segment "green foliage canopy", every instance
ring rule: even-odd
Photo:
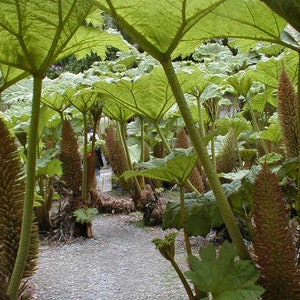
[[[1,91],[19,80],[29,75],[44,74],[51,64],[63,58],[75,53],[77,56],[82,57],[92,50],[104,57],[107,47],[113,44],[123,50],[128,49],[128,45],[124,43],[118,34],[111,34],[98,28],[84,26],[85,21],[92,9],[93,5],[93,1],[89,0],[83,0],[75,1],[71,0],[59,1],[50,1],[42,2],[35,0],[17,1],[9,0],[1,1],[0,24],[0,35],[1,39],[0,48]]]
[[[265,4],[259,1],[252,0],[248,1],[242,0],[184,0],[173,2],[166,0],[156,0],[150,2],[146,0],[127,1],[119,0],[95,0],[99,7],[112,15],[145,50],[159,60],[167,56],[189,55],[199,43],[201,41],[215,37],[217,38],[227,36],[270,41],[281,43],[280,36],[287,22],[267,8]]]

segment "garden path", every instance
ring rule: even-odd
[[[80,299],[89,300],[183,300],[187,299],[183,286],[169,262],[164,259],[151,241],[155,237],[163,237],[166,233],[159,227],[148,227],[138,226],[141,222],[141,215],[133,213],[129,215],[99,215],[93,222],[94,239],[80,240],[67,245],[42,244],[38,270],[32,279],[34,285],[37,300],[76,300]],[[177,251],[176,257],[179,263],[185,264],[185,259],[182,238],[179,234],[179,240],[176,245]]]

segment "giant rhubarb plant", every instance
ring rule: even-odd
[[[22,166],[18,152],[17,145],[3,122],[0,118],[0,131],[1,135],[0,154],[0,213],[0,295],[0,299],[9,299],[7,293],[8,284],[11,277],[16,258],[20,239],[25,187],[25,181]],[[26,260],[26,266],[22,278],[24,279],[32,275],[35,269],[39,243],[37,226],[31,223],[31,228],[32,238],[30,244],[29,254]],[[22,287],[18,291],[18,296],[26,287],[26,281]]]
[[[239,254],[241,258],[248,258],[249,256],[247,248],[244,243],[241,233],[236,223],[232,212],[215,170],[211,162],[204,142],[196,126],[190,110],[185,99],[182,87],[172,64],[172,59],[180,54],[184,56],[190,54],[201,40],[217,37],[230,35],[238,37],[252,38],[256,40],[264,40],[280,42],[280,35],[286,22],[276,15],[263,4],[257,1],[223,0],[214,0],[208,1],[204,0],[194,1],[184,0],[171,3],[167,0],[158,0],[150,2],[146,0],[137,1],[123,0],[96,0],[96,4],[102,9],[110,14],[142,48],[161,63],[191,138],[193,144],[200,158],[205,172],[210,182],[211,187],[215,194],[222,216]]]
[[[297,267],[296,251],[293,238],[289,224],[289,219],[283,199],[283,195],[277,176],[265,165],[255,181],[254,188],[254,207],[253,211],[254,223],[254,248],[257,262],[262,274],[262,284],[266,290],[262,299],[271,300],[277,300],[300,299],[300,273]]]
[[[93,6],[93,1],[87,0],[59,0],[43,2],[36,0],[28,0],[20,1],[6,0],[1,2],[0,25],[0,66],[6,81],[3,85],[8,86],[26,75],[32,75],[34,80],[30,129],[28,143],[26,185],[22,230],[17,258],[7,291],[12,300],[16,299],[17,292],[22,278],[30,245],[35,182],[36,152],[42,84],[42,80],[49,66],[59,60],[76,52],[82,54],[91,49],[97,51],[95,46],[97,41],[101,40],[99,52],[105,52],[105,46],[114,43],[116,39],[111,40],[111,35],[91,27],[83,27],[84,23]]]

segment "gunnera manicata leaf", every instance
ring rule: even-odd
[[[186,272],[185,274],[199,289],[212,295],[214,299],[247,300],[256,300],[263,292],[263,288],[255,283],[259,277],[259,272],[251,262],[250,260],[240,260],[236,259],[237,254],[233,245],[226,241],[220,249],[218,256],[215,246],[211,244],[206,247],[199,250],[199,253],[201,260],[197,257],[192,255],[188,258],[191,270]]]

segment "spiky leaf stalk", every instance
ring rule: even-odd
[[[254,188],[254,202],[253,207],[254,229],[254,248],[257,262],[262,274],[262,284],[266,290],[263,296],[264,300],[277,300],[300,299],[300,274],[297,266],[296,251],[294,241],[289,224],[289,218],[287,214],[283,200],[283,195],[277,176],[270,171],[269,167],[265,165],[255,181]]]
[[[32,235],[33,209],[35,185],[36,157],[36,146],[38,138],[38,129],[40,110],[42,83],[43,77],[37,75],[33,77],[33,92],[31,113],[30,132],[27,150],[27,164],[26,177],[25,198],[23,208],[23,214],[20,238],[16,260],[8,287],[8,294],[11,300],[16,300],[21,281],[24,275],[24,271],[26,267],[26,264],[30,250]]]
[[[215,196],[223,219],[232,238],[234,244],[241,259],[249,259],[249,253],[242,236],[240,229],[236,223],[235,218],[227,198],[226,199],[225,193],[222,187],[216,171],[209,157],[203,140],[198,130],[195,125],[191,112],[185,99],[184,94],[177,77],[170,57],[166,57],[165,59],[160,61],[163,67],[168,80],[185,123],[190,135],[191,140],[200,159]]]
[[[197,166],[195,166],[192,171],[189,179],[192,185],[201,193],[202,193],[205,191],[205,187],[203,182],[202,177],[199,170]],[[177,141],[176,145],[178,148],[182,148],[187,149],[190,147],[190,141],[187,133],[185,129],[183,129],[179,131],[177,135]],[[188,184],[187,187],[188,189]]]
[[[280,75],[278,91],[278,110],[279,120],[281,127],[283,139],[285,145],[286,155],[289,158],[298,157],[298,146],[299,142],[298,138],[297,115],[297,99],[298,97],[296,93],[292,82],[285,70],[283,70]]]
[[[16,259],[20,238],[23,210],[23,206],[25,194],[25,181],[21,162],[19,158],[17,146],[14,139],[11,136],[4,122],[0,118],[0,132],[1,136],[0,151],[0,246],[0,299],[9,299],[7,295],[8,283],[12,274]],[[37,226],[32,224],[31,235],[31,242],[29,248],[29,254],[27,258],[24,272],[22,278],[24,279],[31,276],[35,270],[39,244]],[[27,284],[25,281],[21,289],[19,287],[19,297],[21,292],[26,290]]]

